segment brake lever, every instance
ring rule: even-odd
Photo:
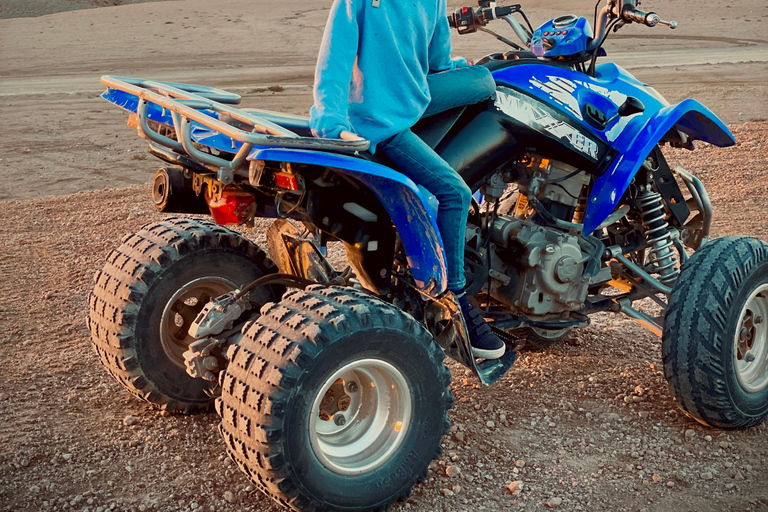
[[[667,21],[661,20],[659,16],[655,13],[652,13],[647,16],[646,21],[646,25],[650,27],[654,27],[658,25],[667,26],[671,29],[676,29],[679,24],[675,21]]]

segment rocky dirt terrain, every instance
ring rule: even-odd
[[[216,415],[167,416],[128,394],[101,369],[84,324],[92,275],[124,234],[163,217],[152,209],[147,185],[4,203],[3,243],[0,252],[0,376],[0,511],[74,510],[78,511],[133,510],[276,511],[225,456]],[[542,353],[524,355],[501,381],[490,388],[479,388],[478,381],[452,362],[456,405],[451,415],[452,435],[444,439],[445,455],[434,464],[427,483],[417,486],[411,499],[395,508],[415,511],[540,510],[546,506],[568,510],[724,510],[745,511],[768,510],[768,425],[740,432],[725,432],[700,426],[679,412],[667,391],[661,368],[659,340],[623,317],[601,315],[567,342]],[[732,128],[740,142],[735,149],[672,153],[674,159],[702,178],[712,196],[716,211],[715,236],[747,233],[768,240],[768,123],[750,123]],[[264,224],[247,235],[263,243]]]
[[[307,112],[314,50],[307,57],[302,51],[317,44],[327,6],[293,10],[275,2],[188,0],[63,13],[36,18],[0,20],[0,165],[4,168],[0,269],[0,511],[278,511],[272,502],[257,492],[224,453],[216,415],[176,416],[163,414],[125,392],[101,367],[84,324],[92,276],[123,236],[163,217],[152,208],[146,183],[157,166],[141,152],[143,143],[123,125],[125,117],[94,97],[99,74],[108,72],[200,81],[241,91],[249,104],[297,113]],[[768,511],[768,424],[746,431],[726,432],[701,426],[679,413],[662,376],[659,340],[622,316],[600,315],[566,342],[541,353],[523,355],[501,382],[484,389],[459,366],[449,361],[456,400],[443,455],[408,501],[393,508],[397,511],[615,510],[620,511]],[[732,124],[739,146],[724,150],[703,146],[697,152],[673,151],[668,156],[701,178],[715,205],[714,236],[746,234],[768,240],[768,130],[763,41],[760,37],[761,2],[750,0],[735,5],[679,0],[664,3],[677,15],[693,9],[696,27],[723,27],[718,36],[706,41],[682,26],[675,39],[618,39],[616,45],[628,51],[682,46],[711,63],[695,67],[642,65],[637,71],[672,99],[693,95],[702,99]],[[280,37],[248,61],[255,73],[235,67],[244,41],[254,41],[253,24],[279,22],[308,35],[289,48]],[[230,34],[215,50],[204,50],[192,63],[186,38],[205,29]],[[539,20],[566,10],[586,12],[593,3],[580,0],[533,10]],[[753,63],[719,62],[722,49],[744,52]],[[460,43],[465,56],[486,53],[478,43]],[[137,47],[129,60],[121,52],[129,33]],[[246,235],[263,245],[265,222]],[[289,67],[281,68],[297,45],[301,50]],[[147,39],[166,35],[162,46],[146,44]],[[36,2],[0,2],[3,8]]]

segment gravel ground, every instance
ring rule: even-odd
[[[0,511],[89,511],[122,510],[275,511],[277,507],[255,490],[224,453],[215,413],[188,417],[163,414],[128,394],[101,369],[84,324],[91,277],[123,235],[162,217],[151,207],[147,185],[4,203],[3,241],[0,248],[0,422]],[[570,510],[682,511],[717,510],[751,511],[768,510],[768,425],[735,433],[701,427],[678,411],[668,392],[661,370],[659,340],[623,317],[598,314],[590,326],[574,334],[568,341],[542,353],[524,355],[499,383],[484,389],[458,365],[450,363],[457,402],[451,414],[451,435],[444,439],[445,455],[434,463],[427,482],[416,487],[410,499],[393,510],[433,511]],[[768,239],[768,123],[751,123],[732,127],[740,143],[730,150],[705,147],[693,153],[675,151],[671,159],[699,175],[710,192],[716,210],[715,235],[748,234]],[[263,244],[265,224],[260,224],[248,235]]]

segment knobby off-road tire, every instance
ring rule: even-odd
[[[314,285],[303,291],[289,291],[280,303],[264,306],[261,317],[246,326],[241,344],[231,350],[233,355],[222,382],[222,394],[216,405],[222,420],[220,429],[231,457],[261,490],[286,507],[301,511],[386,510],[394,501],[407,499],[414,484],[426,478],[429,463],[440,454],[440,442],[449,425],[447,413],[454,400],[449,388],[450,374],[442,362],[444,355],[425,328],[398,309],[378,299],[352,289]],[[347,410],[335,408],[345,396],[350,400]]]
[[[108,254],[106,266],[94,276],[95,286],[89,297],[90,313],[87,323],[92,335],[92,343],[108,371],[127,389],[136,396],[170,412],[193,413],[211,408],[216,390],[214,383],[190,377],[185,371],[182,355],[190,341],[194,341],[187,333],[189,325],[208,300],[277,270],[275,266],[257,246],[234,232],[205,220],[189,218],[170,218],[144,227],[139,231],[124,238],[122,245]],[[266,287],[252,296],[263,304],[275,299],[276,291]]]
[[[696,253],[683,265],[681,274],[673,289],[666,314],[662,341],[664,370],[671,391],[681,409],[698,421],[711,426],[730,429],[751,427],[761,423],[768,413],[768,270],[768,246],[757,239],[745,237],[729,237],[711,241]]]
[[[538,328],[533,328],[527,327],[513,333],[521,338],[524,342],[522,348],[523,351],[535,352],[542,351],[561,342],[570,334],[571,329],[566,329],[550,330]]]

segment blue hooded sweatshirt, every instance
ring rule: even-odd
[[[450,28],[448,24],[446,0],[335,0],[325,30],[315,73],[314,105],[311,110],[311,127],[316,137],[337,138],[344,129],[370,140],[373,153],[377,144],[413,126],[424,113],[430,101],[426,74],[467,66],[464,59],[451,59]]]

